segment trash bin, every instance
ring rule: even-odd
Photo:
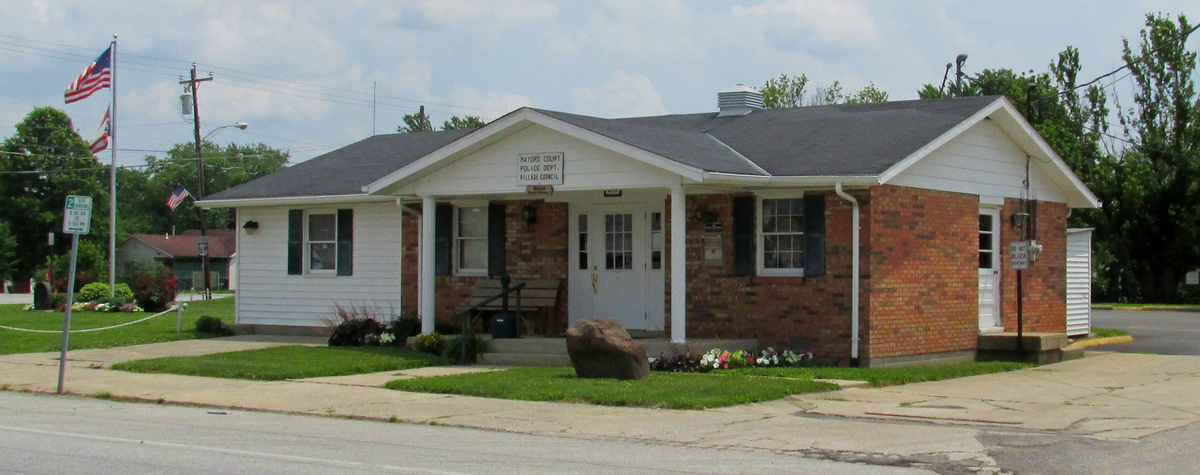
[[[499,313],[492,317],[491,325],[492,337],[496,339],[505,338],[517,338],[515,316],[507,313]]]

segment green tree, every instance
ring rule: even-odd
[[[44,267],[49,256],[69,250],[70,240],[58,239],[52,249],[47,242],[47,235],[52,232],[61,233],[63,209],[67,195],[85,195],[94,198],[90,234],[82,236],[80,240],[107,243],[108,223],[108,171],[91,154],[87,144],[75,131],[69,117],[62,111],[49,107],[33,109],[16,127],[16,133],[8,138],[0,149],[0,222],[8,228],[10,244],[6,245],[8,256],[0,256],[13,279],[32,278],[38,269]],[[105,267],[92,271],[98,277],[108,278]]]
[[[1195,88],[1196,53],[1187,49],[1186,40],[1193,27],[1182,14],[1175,21],[1163,15],[1147,15],[1139,44],[1133,46],[1127,38],[1124,42],[1123,58],[1134,80],[1133,107],[1119,111],[1119,119],[1131,145],[1120,154],[1116,180],[1122,183],[1121,194],[1116,197],[1121,208],[1115,218],[1120,224],[1118,230],[1127,246],[1120,255],[1119,291],[1133,299],[1164,302],[1177,301],[1183,274],[1200,266],[1200,167],[1200,105]]]
[[[479,116],[468,116],[460,117],[454,114],[450,119],[444,122],[442,130],[448,130],[471,129],[479,128],[485,126],[486,122],[482,120]]]
[[[814,85],[812,92],[808,91],[809,81],[806,75],[792,76],[783,73],[777,78],[768,79],[758,90],[763,95],[764,107],[768,109],[773,109],[835,104],[886,102],[888,98],[888,93],[879,89],[872,83],[860,90],[847,95],[843,92],[843,88],[839,81],[834,81],[830,86]]]
[[[397,132],[401,133],[434,131],[434,129],[429,116],[425,112],[424,106],[421,106],[419,110],[416,114],[405,114],[402,119],[404,124],[397,127]]]
[[[190,198],[173,211],[166,205],[167,198],[176,186],[182,186],[194,195],[199,193],[197,169],[194,144],[190,142],[175,145],[164,157],[148,156],[142,169],[122,169],[118,174],[119,211],[118,218],[123,231],[130,233],[158,233],[181,232],[199,227],[199,213]],[[243,145],[231,144],[223,147],[207,141],[202,143],[203,161],[205,168],[205,194],[209,195],[283,169],[288,165],[290,153],[260,144]],[[208,226],[214,230],[234,226],[232,210],[223,208],[210,210]]]

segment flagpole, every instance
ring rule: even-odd
[[[117,212],[117,135],[116,131],[117,117],[117,34],[113,34],[113,40],[111,44],[111,88],[112,96],[109,127],[109,141],[111,156],[110,181],[110,211],[109,244],[109,261],[108,265],[110,298],[114,296],[115,288],[115,255],[117,224],[116,220]]]

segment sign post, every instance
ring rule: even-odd
[[[92,205],[92,197],[88,196],[71,195],[67,197],[64,212],[63,232],[72,235],[72,245],[69,264],[66,305],[64,319],[58,379],[57,393],[63,393],[66,360],[69,337],[70,322],[71,318],[78,249],[79,234],[89,234]]]
[[[1029,268],[1030,260],[1030,241],[1015,241],[1010,243],[1011,266],[1016,271],[1017,301],[1017,342],[1018,362],[1024,362],[1023,319],[1023,271]]]

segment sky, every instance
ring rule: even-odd
[[[874,83],[894,100],[916,99],[922,84],[940,85],[946,65],[961,53],[969,55],[963,69],[968,75],[990,67],[1041,72],[1069,45],[1080,49],[1083,81],[1121,67],[1122,39],[1137,40],[1147,13],[1185,14],[1194,22],[1200,20],[1200,1],[1144,0],[1072,2],[1016,1],[709,0],[690,2],[665,0],[555,1],[546,0],[330,1],[96,1],[0,0],[0,138],[12,135],[18,122],[35,107],[50,106],[67,111],[84,140],[92,140],[112,96],[106,89],[70,106],[63,103],[63,90],[117,36],[117,164],[136,165],[192,138],[191,117],[180,114],[181,79],[196,62],[200,77],[215,77],[198,88],[202,133],[239,122],[249,123],[247,130],[222,129],[209,138],[217,143],[261,143],[291,152],[296,163],[376,134],[393,133],[406,115],[423,105],[437,126],[453,115],[474,115],[490,121],[523,106],[605,117],[623,117],[716,111],[716,92],[740,83],[755,87],[781,74],[808,76],[811,86],[839,82],[849,91]],[[1131,81],[1120,73],[1103,82],[1119,97],[1128,95]],[[1190,38],[1193,51],[1200,49],[1200,34]]]

